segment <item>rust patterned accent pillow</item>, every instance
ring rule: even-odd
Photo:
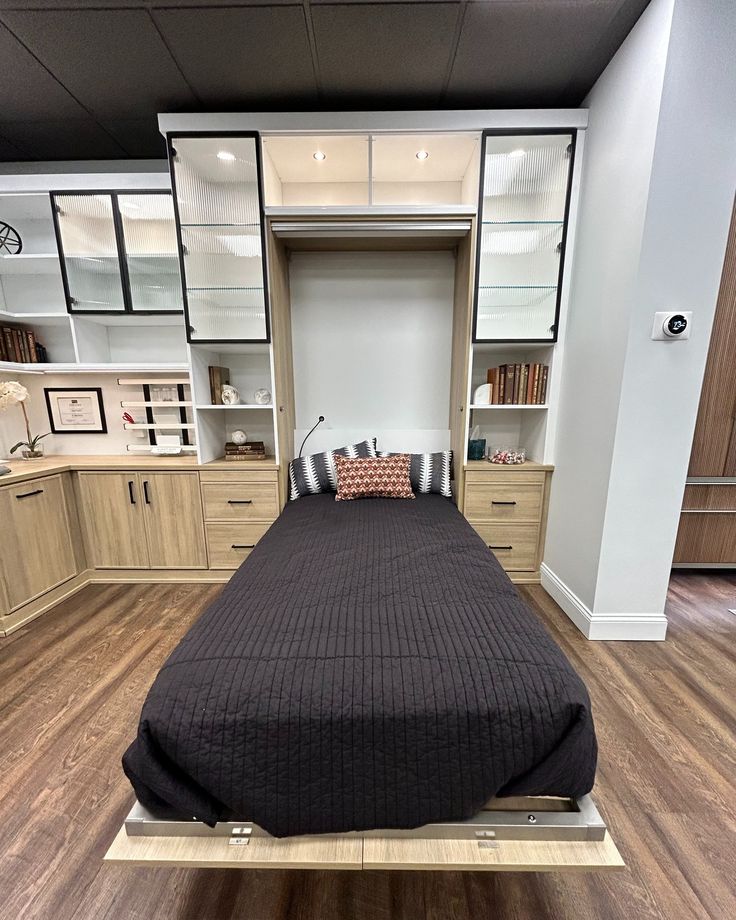
[[[410,478],[410,456],[406,454],[398,454],[390,457],[380,458],[361,458],[355,459],[337,455],[334,457],[337,474],[337,489],[336,500],[348,500],[375,497],[414,499]]]

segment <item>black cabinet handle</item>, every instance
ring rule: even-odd
[[[252,500],[234,500],[230,499],[227,503],[231,505],[240,504],[252,504]]]
[[[489,548],[493,550],[512,550],[514,546],[510,545],[498,545],[488,544]]]
[[[249,549],[254,548],[255,544],[232,544],[231,547],[233,550],[240,549]]]
[[[505,501],[503,500],[492,500],[491,503],[493,505],[510,505],[512,506],[518,503],[514,500]]]
[[[32,491],[16,495],[16,499],[21,499],[44,493],[43,492],[43,489],[37,489]]]
[[[131,504],[134,505],[136,504],[133,488],[133,481],[128,481],[128,485],[130,501]]]
[[[147,504],[151,504],[150,498],[148,490],[148,485],[149,485],[148,481],[144,481],[143,486],[145,502]]]

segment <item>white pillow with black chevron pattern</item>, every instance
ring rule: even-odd
[[[374,438],[360,443],[321,453],[295,459],[290,462],[289,467],[290,501],[312,494],[337,491],[337,476],[334,458],[335,454],[355,458],[376,458],[376,439]]]
[[[451,485],[452,475],[452,451],[443,451],[441,452],[410,455],[410,479],[413,491],[420,493],[436,493],[448,498],[452,497]],[[378,452],[378,457],[394,456],[396,452]]]

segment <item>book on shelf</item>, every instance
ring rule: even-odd
[[[222,394],[222,386],[230,384],[230,372],[228,368],[220,366],[208,366],[211,397],[211,405],[223,405]]]
[[[36,340],[34,330],[3,325],[0,329],[0,360],[17,363],[40,363],[47,360],[45,350]]]
[[[251,441],[244,444],[236,444],[232,442],[226,442],[225,447],[225,454],[247,454],[257,452],[264,452],[265,449],[264,442],[258,441]]]
[[[491,399],[491,404],[498,405],[545,405],[547,394],[548,366],[540,363],[506,364],[487,369],[487,382],[492,386]]]

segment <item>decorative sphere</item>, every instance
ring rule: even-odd
[[[242,430],[237,430],[232,432],[231,438],[233,443],[237,445],[244,445],[247,441],[247,433]]]
[[[266,405],[270,404],[272,399],[271,394],[269,390],[265,388],[260,388],[255,391],[254,396],[254,400],[256,404],[262,405]]]
[[[240,403],[240,395],[238,391],[235,387],[228,385],[222,385],[221,396],[224,405],[234,405]]]

